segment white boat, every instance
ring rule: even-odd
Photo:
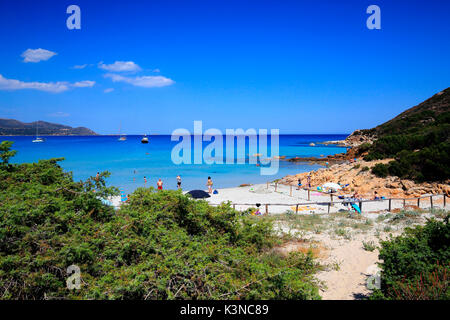
[[[145,134],[144,137],[141,139],[141,143],[146,144],[150,141],[149,140],[147,136]]]
[[[44,139],[39,137],[38,134],[38,121],[36,124],[36,136],[34,140],[31,141],[34,143],[40,143],[44,142]]]
[[[118,141],[125,141],[127,140],[126,136],[122,135],[121,134],[121,125],[120,123],[119,132],[119,137]]]

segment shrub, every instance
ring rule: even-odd
[[[157,191],[152,188],[140,188],[130,195],[130,201],[117,211],[100,200],[119,193],[116,188],[106,187],[107,172],[80,182],[74,182],[71,174],[65,173],[57,163],[58,158],[30,164],[0,166],[0,298],[5,299],[42,299],[46,298],[81,299],[320,299],[314,274],[318,267],[311,255],[298,253],[286,257],[271,253],[270,248],[280,242],[269,221],[246,215],[242,215],[227,204],[213,207],[203,200],[197,201],[177,191]],[[81,289],[72,291],[66,288],[66,269],[71,263],[80,267],[82,282]]]
[[[362,242],[364,250],[372,252],[373,251],[376,249],[376,246],[373,241],[370,241],[366,242],[364,241]]]
[[[388,173],[388,168],[385,164],[379,163],[372,168],[372,173],[378,177],[385,178],[383,177],[387,177]]]
[[[381,242],[381,246],[379,258],[383,261],[380,265],[381,269],[381,290],[375,292],[372,299],[450,299],[450,294],[448,288],[449,280],[448,276],[450,269],[450,232],[449,217],[447,216],[443,221],[439,221],[432,219],[428,221],[425,226],[417,226],[414,228],[407,228],[403,235]]]

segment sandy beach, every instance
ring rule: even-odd
[[[268,204],[268,214],[278,214],[296,210],[296,204],[300,203],[298,210],[298,214],[324,214],[328,213],[328,203],[331,202],[331,195],[315,191],[310,191],[310,200],[308,200],[308,191],[304,189],[299,190],[294,186],[270,183],[268,184],[257,184],[249,186],[230,188],[218,189],[218,194],[213,194],[205,200],[214,205],[229,201],[235,205],[236,210],[245,210],[256,205],[258,203],[262,204],[260,211],[264,214],[266,211],[265,204]],[[381,212],[388,211],[389,204],[387,200],[381,200],[370,202],[363,202],[362,212]],[[351,207],[338,203],[334,203],[330,208],[330,213],[337,212],[344,210],[348,211]],[[396,210],[403,209],[404,205],[403,200],[391,200],[391,210]],[[443,208],[443,196],[436,196],[433,200],[433,206]],[[431,206],[429,198],[422,198],[420,205],[421,209],[426,209]],[[406,208],[417,208],[417,200],[405,201]],[[343,202],[335,194],[332,202]],[[363,198],[363,200],[370,200],[370,198]],[[349,191],[348,195],[352,195]]]

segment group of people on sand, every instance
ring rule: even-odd
[[[211,195],[213,192],[213,182],[211,177],[209,175],[207,181],[206,186],[208,187],[208,191]],[[176,179],[177,183],[177,189],[181,189],[182,180],[180,175],[177,175]],[[157,182],[157,189],[159,190],[163,190],[163,182],[161,178],[159,178]],[[144,177],[144,185],[145,187],[147,183],[147,179],[145,175]],[[136,173],[136,170],[134,170],[134,173]],[[133,178],[133,181],[135,181],[135,178]]]
[[[307,188],[311,188],[311,175],[310,173],[307,177],[307,181],[306,186]],[[300,178],[298,178],[298,185],[297,190],[300,190],[302,187],[302,182]]]

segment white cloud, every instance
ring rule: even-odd
[[[75,82],[73,85],[73,87],[93,87],[95,85],[95,81],[84,80],[84,81]]]
[[[104,93],[109,93],[115,90],[112,88],[108,88],[104,90]]]
[[[160,69],[156,68],[158,69],[155,69],[151,72],[159,73],[160,71]]]
[[[121,75],[113,74],[105,74],[105,77],[111,78],[113,82],[123,82],[131,84],[135,86],[150,88],[151,87],[162,87],[171,85],[175,83],[174,81],[168,78],[161,76],[150,76],[130,77],[126,77]]]
[[[12,79],[8,79],[4,77],[0,73],[0,90],[16,90],[31,89],[48,92],[57,93],[63,92],[67,90],[72,87],[91,87],[96,83],[93,81],[88,80],[77,82],[73,84],[64,81],[60,82],[25,82],[20,80]]]
[[[62,112],[58,111],[60,112],[54,112],[56,113],[49,114],[49,116],[54,117],[68,117],[71,115],[68,113]]]
[[[73,69],[83,69],[88,66],[86,65],[88,64],[85,64],[81,65],[77,65],[73,66]]]
[[[45,61],[57,54],[57,53],[47,50],[40,48],[38,49],[28,49],[22,53],[21,58],[22,56],[24,58],[23,62],[31,62],[36,63],[41,61]]]
[[[110,65],[105,64],[102,62],[99,63],[99,68],[107,71],[114,72],[136,72],[141,71],[141,68],[136,64],[132,61],[116,61],[112,64],[108,64]]]

